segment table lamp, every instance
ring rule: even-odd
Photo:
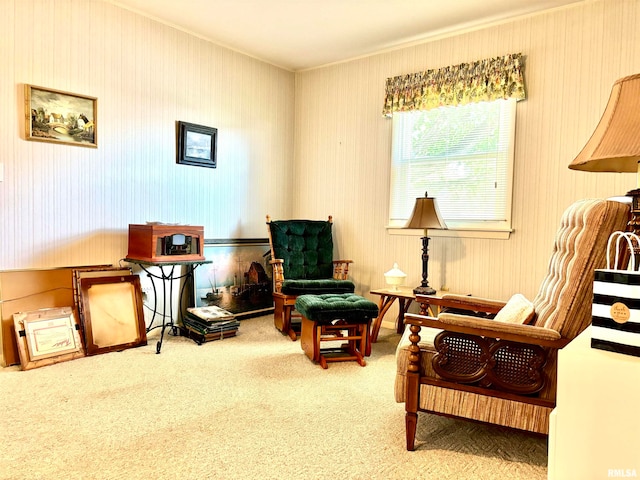
[[[422,281],[420,286],[416,287],[413,291],[416,294],[433,295],[437,291],[428,285],[428,261],[429,260],[428,249],[429,240],[428,233],[428,228],[442,229],[446,229],[447,227],[439,211],[435,198],[431,197],[425,191],[425,196],[417,198],[414,207],[411,217],[404,228],[411,229],[424,229],[424,235],[422,238]]]
[[[637,182],[637,188],[626,193],[632,198],[631,212],[632,216],[629,225],[635,233],[640,233],[640,186],[640,73],[617,80],[613,85],[610,97],[601,119],[591,137],[582,150],[569,166],[569,169],[596,172],[634,172],[638,173]]]

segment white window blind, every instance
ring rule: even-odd
[[[403,227],[411,213],[416,197],[422,197],[427,191],[429,196],[436,198],[441,212],[450,229],[507,230],[511,229],[511,202],[514,134],[515,130],[515,99],[474,103],[461,106],[442,107],[426,111],[396,112],[393,117],[392,168],[390,210],[390,226]]]

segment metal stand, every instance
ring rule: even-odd
[[[151,285],[153,289],[154,299],[153,313],[151,321],[146,331],[148,332],[157,328],[161,328],[161,334],[156,346],[156,353],[160,354],[166,328],[170,328],[174,336],[178,335],[178,323],[181,318],[177,318],[174,323],[173,303],[174,281],[177,280],[185,279],[180,288],[178,304],[180,317],[182,315],[183,297],[186,286],[193,278],[193,273],[198,266],[204,264],[212,262],[206,260],[198,261],[154,262],[144,261],[125,257],[125,261],[138,265],[146,274],[151,280]],[[154,326],[156,315],[161,315],[158,311],[158,298],[156,284],[154,280],[161,280],[163,300],[162,324]],[[159,275],[149,270],[150,267],[159,267]],[[176,267],[181,267],[186,266],[186,270],[183,274],[180,270],[176,273]]]

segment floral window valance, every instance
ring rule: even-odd
[[[524,60],[522,54],[518,53],[432,70],[388,78],[386,82],[386,90],[383,114],[390,117],[396,112],[415,110],[428,110],[442,106],[457,105],[490,100],[513,98],[523,101],[526,97],[522,69]]]

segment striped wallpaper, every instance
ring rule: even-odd
[[[430,281],[434,287],[445,285],[452,291],[501,298],[520,292],[532,299],[544,274],[558,221],[564,208],[579,198],[622,195],[635,186],[635,175],[574,172],[566,168],[594,130],[615,79],[640,71],[639,0],[588,0],[574,5],[347,62],[295,73],[269,65],[99,0],[0,0],[0,119],[0,162],[5,170],[0,188],[1,269],[34,268],[116,262],[127,253],[126,225],[148,221],[178,222],[204,226],[206,238],[266,237],[265,214],[275,217],[334,218],[337,255],[355,260],[350,270],[361,294],[384,284],[383,274],[396,262],[408,275],[408,285],[420,283],[420,237],[390,234],[387,229],[391,121],[381,116],[385,78],[515,52],[524,53],[528,100],[518,103],[513,218],[515,231],[508,240],[438,237],[431,240]],[[98,97],[98,149],[24,141],[22,89],[25,83]],[[209,169],[175,164],[175,122],[180,120],[219,128],[218,169]]]
[[[430,240],[429,283],[436,288],[446,285],[452,291],[507,300],[516,291],[533,299],[544,275],[561,214],[568,205],[578,199],[622,195],[636,186],[634,174],[574,172],[566,168],[590,136],[604,108],[613,82],[621,77],[640,72],[640,34],[636,31],[640,20],[640,3],[636,0],[589,1],[508,22],[340,64],[296,74],[296,178],[299,184],[294,201],[294,215],[321,217],[327,213],[334,214],[340,256],[354,259],[352,271],[361,292],[384,286],[383,274],[396,262],[408,275],[408,285],[418,285],[421,277],[421,242],[418,236],[393,236],[385,229],[388,216],[389,160],[391,148],[391,121],[381,116],[385,78],[520,51],[526,56],[525,77],[529,99],[517,104],[516,146],[513,215],[514,232],[508,240],[438,237]]]
[[[204,225],[206,238],[266,237],[265,213],[286,215],[290,213],[291,195],[280,191],[281,186],[291,183],[290,166],[293,162],[294,96],[294,74],[229,50],[108,3],[96,0],[0,0],[0,65],[0,145],[0,161],[4,166],[4,179],[0,184],[1,228],[5,241],[0,256],[1,269],[34,268],[116,262],[127,254],[127,224],[155,221]],[[24,83],[98,97],[98,149],[92,149],[23,140],[23,87]],[[218,128],[218,167],[214,169],[176,164],[176,121],[184,121]]]

